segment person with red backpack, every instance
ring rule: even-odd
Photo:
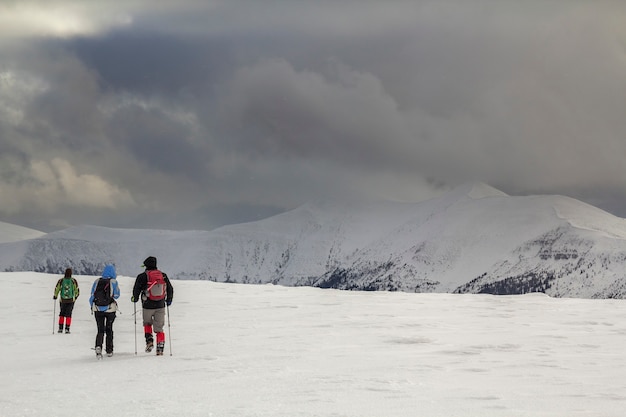
[[[157,269],[157,259],[150,255],[144,262],[145,271],[137,276],[133,289],[132,302],[135,303],[141,298],[142,304],[143,321],[146,344],[145,352],[151,352],[154,346],[153,330],[156,334],[156,356],[162,356],[165,344],[165,335],[164,330],[166,306],[171,305],[173,298],[174,291],[169,279],[166,274]]]
[[[70,334],[70,327],[72,320],[72,313],[75,302],[79,295],[79,287],[76,279],[72,277],[72,269],[67,267],[63,278],[59,279],[55,287],[53,297],[56,301],[60,294],[60,308],[58,333],[62,333],[64,325],[65,323],[65,333]]]
[[[106,350],[107,356],[113,356],[113,323],[115,319],[118,308],[116,300],[120,295],[120,291],[118,283],[116,279],[116,271],[114,265],[106,265],[102,273],[101,277],[96,279],[92,286],[89,302],[97,324],[97,334],[95,342],[95,348],[97,359],[102,359],[102,347],[105,335],[106,333]]]

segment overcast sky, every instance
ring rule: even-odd
[[[418,202],[464,181],[482,181],[512,195],[561,194],[577,198],[626,218],[626,1],[529,0],[412,0],[240,0],[0,1],[0,220],[46,231],[77,224],[158,229],[210,229],[225,224],[255,220],[296,207],[308,201],[362,193],[378,198]]]

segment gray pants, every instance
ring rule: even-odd
[[[165,317],[165,308],[149,309],[143,308],[143,321],[144,327],[148,325],[152,326],[155,333],[160,333],[164,331]]]

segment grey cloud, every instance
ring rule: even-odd
[[[352,162],[374,164],[387,149],[393,149],[389,142],[393,143],[398,130],[402,130],[402,121],[398,116],[395,102],[384,90],[377,79],[369,74],[360,73],[341,68],[334,80],[328,80],[322,74],[306,71],[298,72],[285,60],[272,60],[239,71],[234,77],[220,114],[228,124],[226,128],[237,131],[235,136],[242,141],[241,147],[269,154],[292,154],[301,157],[324,157],[342,162]]]
[[[624,5],[616,2],[415,1],[317,1],[289,2],[264,0],[161,3],[134,1],[123,7],[106,2],[90,1],[79,15],[94,30],[64,37],[51,32],[37,39],[22,32],[4,38],[0,58],[0,148],[6,161],[0,172],[19,195],[28,195],[33,163],[58,159],[69,162],[75,181],[101,180],[105,189],[136,202],[119,209],[91,208],[93,218],[104,225],[128,222],[155,227],[155,223],[188,228],[195,218],[201,228],[289,208],[313,198],[359,190],[395,198],[418,199],[438,190],[425,177],[452,183],[478,178],[511,193],[565,193],[626,215],[626,172],[623,167],[626,103]],[[73,218],[89,222],[90,215],[78,206],[64,207]],[[76,14],[65,2],[51,2],[56,9]],[[45,215],[62,222],[62,212],[58,208]],[[120,15],[130,18],[121,25]]]
[[[107,135],[114,144],[132,153],[137,163],[156,171],[174,175],[183,174],[189,179],[203,178],[206,173],[206,169],[212,154],[201,139],[194,142],[193,121],[178,120],[170,113],[158,108],[146,108],[136,104],[132,104],[118,109],[107,122]]]
[[[37,130],[50,141],[59,141],[70,147],[77,148],[88,146],[100,129],[101,121],[99,117],[97,106],[100,92],[97,83],[97,76],[91,73],[72,57],[64,57],[51,63],[51,67],[45,73],[48,86],[41,94],[34,96],[26,111],[25,115],[33,129]]]
[[[211,83],[233,70],[228,65],[232,64],[232,41],[212,38],[205,36],[194,38],[181,38],[169,36],[154,29],[147,32],[137,32],[126,30],[95,38],[80,38],[70,41],[67,47],[89,67],[97,70],[104,90],[123,91],[138,94],[161,95],[176,100],[191,96],[205,95],[210,93]]]

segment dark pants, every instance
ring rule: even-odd
[[[100,311],[94,313],[97,325],[98,332],[96,338],[95,347],[102,347],[103,341],[106,332],[106,353],[113,353],[113,323],[116,317],[116,312],[98,312]]]
[[[60,305],[60,312],[59,316],[62,317],[71,317],[74,306],[74,302],[61,302]]]

